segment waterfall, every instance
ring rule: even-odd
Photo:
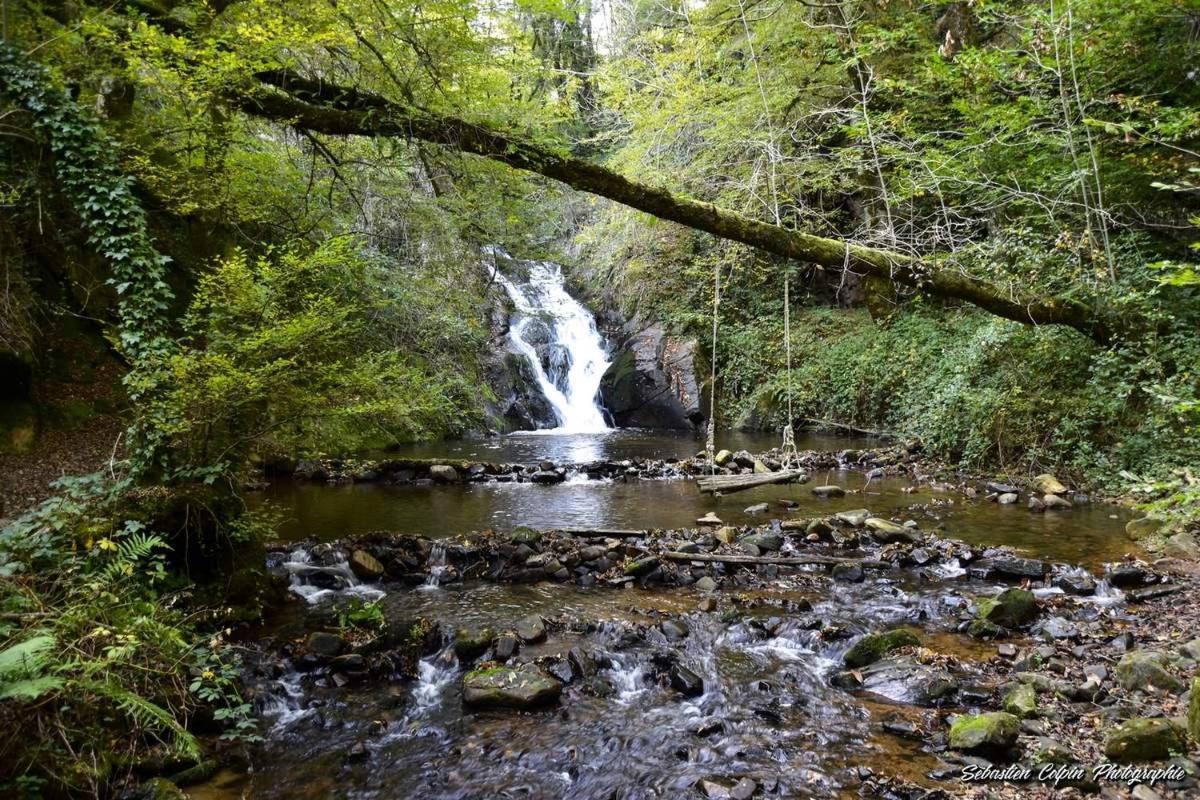
[[[429,566],[429,574],[425,582],[420,588],[424,590],[435,590],[439,588],[441,580],[447,571],[448,565],[446,554],[447,550],[446,543],[442,541],[433,542],[428,562]]]
[[[561,266],[549,262],[521,262],[528,270],[528,281],[516,284],[496,268],[495,277],[513,301],[516,311],[509,332],[510,342],[529,362],[541,391],[554,409],[559,425],[551,431],[558,433],[593,433],[609,429],[597,400],[600,382],[610,363],[593,315],[565,290]],[[546,343],[548,370],[533,341],[542,330],[548,330],[551,341]],[[502,250],[494,249],[493,253],[503,256]]]

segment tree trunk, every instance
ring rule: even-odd
[[[375,95],[304,78],[291,73],[274,71],[258,74],[262,85],[233,99],[246,113],[328,135],[411,138],[444,145],[544,176],[664,219],[791,259],[881,277],[937,297],[965,301],[998,316],[1028,324],[1067,325],[1103,343],[1111,336],[1107,324],[1087,305],[1074,299],[1028,296],[983,282],[962,272],[903,253],[864,246],[787,229],[632,180],[612,170],[542,144],[447,115],[415,109]]]

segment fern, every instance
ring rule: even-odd
[[[55,644],[54,636],[40,633],[0,651],[0,700],[34,700],[63,687],[63,682],[59,678],[41,674],[49,662],[49,654]]]
[[[136,725],[146,729],[169,733],[173,744],[178,754],[186,758],[198,760],[201,756],[200,746],[194,736],[183,727],[170,711],[137,694],[111,682],[101,681],[80,682],[80,686],[112,702]]]

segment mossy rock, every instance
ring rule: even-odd
[[[1163,521],[1157,518],[1148,516],[1132,520],[1126,524],[1125,531],[1128,538],[1134,541],[1140,541],[1158,533],[1163,525]]]
[[[541,532],[528,527],[519,527],[514,529],[509,539],[515,544],[534,545],[541,541],[542,536]]]
[[[1191,691],[1187,719],[1188,732],[1191,739],[1194,744],[1200,744],[1200,676],[1193,678],[1191,685]]]
[[[513,708],[523,710],[551,705],[558,701],[563,687],[562,683],[544,673],[531,663],[515,667],[490,666],[467,673],[463,679],[463,701],[468,706],[484,708]]]
[[[1129,691],[1142,691],[1151,688],[1178,694],[1185,689],[1184,683],[1166,670],[1167,658],[1164,654],[1152,651],[1136,650],[1123,655],[1114,672],[1117,683]]]
[[[1037,600],[1031,592],[1018,588],[1009,588],[994,598],[986,598],[978,601],[978,618],[990,624],[1009,629],[1019,628],[1029,624],[1036,620],[1040,612]]]
[[[891,631],[869,634],[861,639],[844,654],[843,661],[849,668],[860,668],[876,662],[891,652],[903,647],[920,646],[920,639],[912,632],[905,629],[897,629]]]
[[[631,577],[642,577],[647,575],[660,565],[659,558],[652,556],[630,562],[624,569],[624,575]]]
[[[1010,688],[1004,695],[1002,706],[1004,711],[1023,719],[1030,718],[1038,716],[1036,692],[1033,686],[1023,683],[1018,683]]]
[[[954,722],[950,730],[949,743],[951,748],[963,751],[974,751],[997,752],[1008,750],[1016,744],[1020,728],[1020,721],[1017,716],[1006,712],[990,712],[985,714],[959,716]]]
[[[1187,747],[1181,730],[1169,720],[1164,718],[1135,718],[1124,722],[1111,732],[1105,742],[1105,756],[1113,761],[1126,764],[1166,760],[1176,755],[1186,753]]]

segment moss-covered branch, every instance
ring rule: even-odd
[[[278,71],[259,74],[260,86],[250,93],[237,96],[237,103],[248,113],[292,125],[300,129],[338,136],[373,136],[411,138],[444,145],[557,180],[579,190],[592,193],[661,218],[788,258],[885,278],[936,297],[964,301],[1003,318],[1030,324],[1069,326],[1103,343],[1111,334],[1103,317],[1087,304],[1071,299],[1016,294],[953,269],[942,268],[913,256],[791,230],[633,180],[607,168],[521,137],[452,117],[409,107],[375,95]]]

